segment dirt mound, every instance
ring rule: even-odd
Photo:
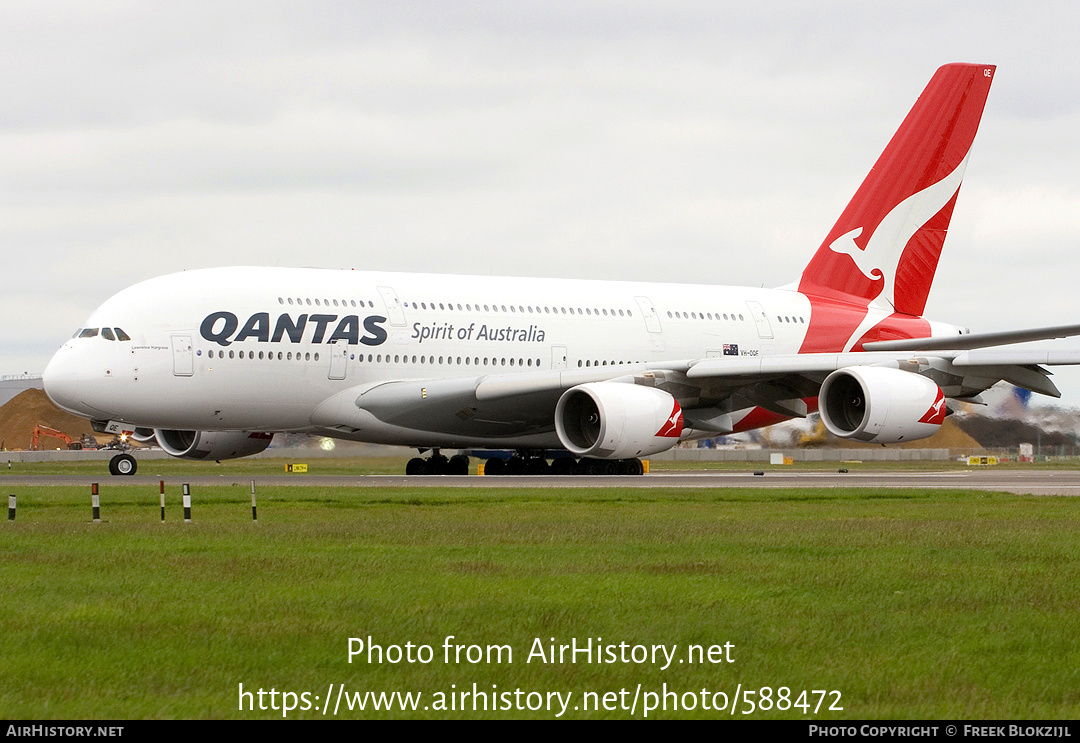
[[[94,434],[90,421],[70,414],[56,407],[42,389],[28,389],[13,398],[0,408],[0,449],[29,449],[31,445],[33,430],[36,425],[44,425],[67,434],[74,441],[79,441],[83,434]],[[40,447],[45,449],[67,448],[63,440],[52,437],[42,437]],[[102,440],[112,439],[110,435]]]

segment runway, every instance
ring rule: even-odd
[[[740,472],[723,471],[658,472],[643,476],[512,476],[490,477],[466,476],[398,476],[394,475],[342,476],[295,475],[255,476],[256,486],[312,486],[366,489],[393,487],[514,488],[727,488],[791,488],[966,489],[1050,496],[1080,496],[1080,471],[979,469],[955,471],[903,471],[863,470],[846,473],[816,470],[791,471],[761,470],[762,476],[749,469]],[[66,476],[0,476],[0,483],[11,486],[60,486],[87,485],[96,481],[103,487],[136,486],[156,489],[161,478],[154,476],[119,477]],[[166,477],[166,485],[185,483],[204,486],[217,485],[249,486],[252,477],[217,476]]]

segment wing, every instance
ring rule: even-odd
[[[868,351],[905,350],[964,350],[1008,345],[1027,342],[1070,337],[1080,335],[1080,325],[1069,325],[1013,331],[955,336],[910,339],[872,342],[864,344],[863,348]]]
[[[691,362],[656,364],[649,364],[568,371],[535,371],[457,378],[399,380],[352,387],[328,399],[313,414],[312,423],[337,435],[364,440],[423,447],[514,446],[560,447],[555,431],[554,412],[565,390],[592,383],[648,381],[648,386],[672,373],[685,373]]]
[[[608,436],[635,440],[660,436],[651,445],[655,451],[670,447],[675,414],[682,409],[678,434],[698,436],[747,429],[789,418],[806,416],[820,406],[827,425],[837,435],[885,443],[931,435],[946,414],[943,398],[978,402],[978,395],[1001,380],[1051,397],[1061,397],[1046,367],[1080,364],[1080,351],[1026,350],[997,345],[1080,334],[1080,325],[1015,332],[877,343],[868,351],[708,358],[573,370],[532,371],[448,379],[398,380],[351,388],[326,401],[313,415],[313,424],[341,435],[418,446],[562,446],[575,450],[556,421],[569,415],[599,419]],[[561,410],[560,400],[572,389],[587,390],[593,402]],[[758,408],[774,416],[750,416]]]

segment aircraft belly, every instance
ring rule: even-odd
[[[429,396],[423,382],[392,383],[361,393],[354,388],[335,395],[318,407],[310,419],[311,425],[334,429],[358,440],[392,443],[412,443],[449,446],[448,441],[460,442],[464,445],[484,445],[499,441],[508,442],[523,437],[539,437],[547,446],[558,445],[554,429],[553,413],[559,391],[505,398],[495,402],[479,402],[469,390],[475,389],[475,380],[460,385],[450,382],[434,383]]]
[[[497,405],[486,403],[463,404],[448,402],[437,402],[431,405],[398,411],[386,416],[378,416],[384,423],[403,428],[468,437],[487,437],[510,436],[543,431],[554,431],[553,411],[557,400],[555,395],[555,400],[538,402],[531,397],[527,400],[503,400]]]

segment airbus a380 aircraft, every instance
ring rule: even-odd
[[[217,460],[249,455],[266,449],[274,432],[299,432],[434,450],[434,457],[410,461],[408,473],[467,473],[467,457],[443,458],[439,449],[514,449],[519,454],[504,467],[511,472],[553,471],[641,473],[641,457],[667,450],[683,439],[743,431],[819,411],[826,428],[839,437],[867,442],[899,442],[933,435],[947,415],[946,399],[971,400],[1001,379],[1056,398],[1059,394],[1044,366],[1080,363],[1080,352],[1010,351],[1007,344],[1080,334],[1080,326],[978,335],[921,317],[995,67],[955,63],[938,70],[796,283],[776,289],[595,281],[407,274],[250,267],[195,270],[141,282],[106,300],[53,358],[44,373],[45,389],[55,403],[109,431],[132,431],[138,441],[155,441],[172,456]],[[109,465],[114,474],[134,474],[135,460],[122,454]]]

